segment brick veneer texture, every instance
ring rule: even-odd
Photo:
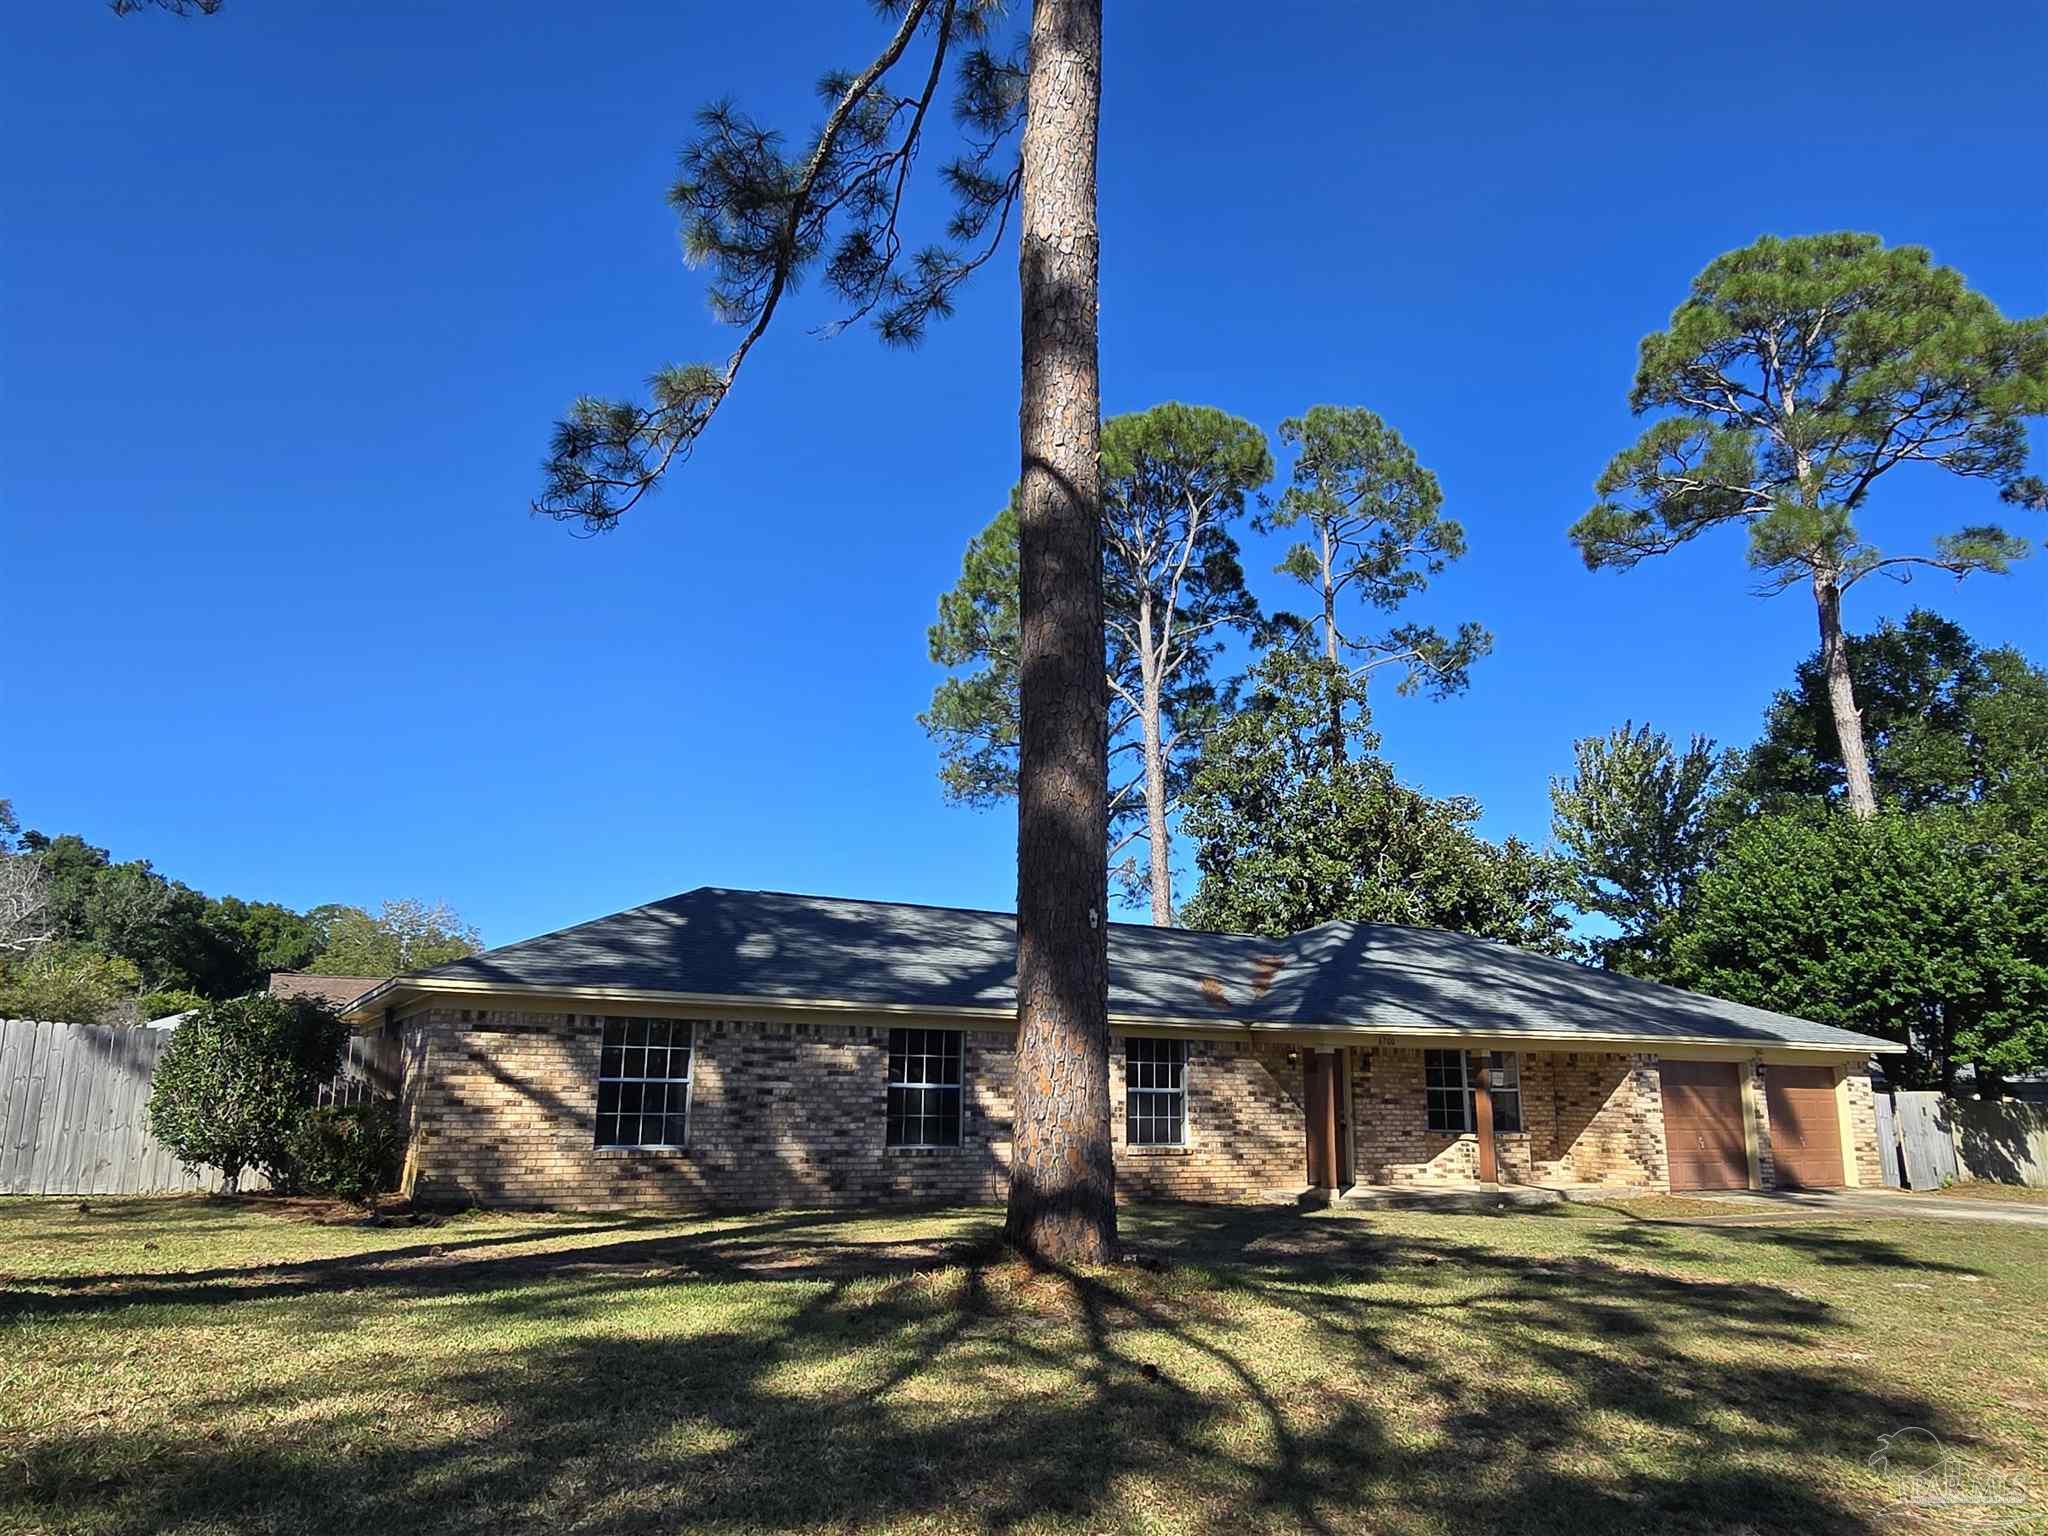
[[[1845,1075],[1851,1134],[1853,1138],[1857,1179],[1863,1187],[1882,1188],[1884,1180],[1878,1143],[1874,1092],[1868,1070],[1853,1067]]]
[[[1763,1189],[1774,1189],[1776,1185],[1774,1155],[1765,1082],[1765,1069],[1760,1062],[1752,1062],[1737,1069],[1748,1074],[1750,1091],[1747,1096],[1752,1132],[1755,1138],[1757,1185]]]
[[[601,1022],[592,1015],[437,1009],[402,1020],[402,1113],[409,1132],[408,1186],[421,1200],[533,1206],[715,1209],[1001,1201],[1007,1177],[1014,1057],[1009,1031],[963,1031],[962,1145],[941,1150],[884,1147],[888,1023],[697,1022],[689,1147],[677,1151],[597,1148],[593,1143]],[[1299,1047],[1242,1041],[1189,1039],[1187,1146],[1160,1150],[1125,1145],[1123,1040],[1111,1044],[1112,1125],[1121,1192],[1138,1197],[1241,1201],[1293,1198],[1305,1185],[1305,1113]],[[1498,1137],[1497,1158],[1503,1181],[1669,1187],[1656,1057],[1608,1052],[1528,1052],[1521,1055],[1523,1131]],[[1364,1183],[1454,1185],[1477,1180],[1477,1138],[1427,1130],[1422,1049],[1380,1047],[1350,1050],[1357,1180]],[[1848,1093],[1863,1179],[1877,1184],[1874,1107],[1867,1075],[1853,1074]],[[1753,1098],[1765,1186],[1771,1185],[1770,1143],[1760,1082]]]
[[[1522,1132],[1496,1136],[1496,1168],[1503,1182],[1596,1183],[1664,1188],[1667,1178],[1660,1094],[1654,1057],[1592,1052],[1521,1052]],[[1352,1051],[1352,1102],[1359,1177],[1365,1182],[1401,1185],[1456,1185],[1476,1181],[1478,1169],[1477,1135],[1431,1132],[1427,1126],[1423,1049],[1380,1048]],[[1484,1053],[1470,1053],[1468,1073],[1475,1076],[1485,1065]]]
[[[963,1031],[962,1145],[942,1150],[884,1147],[888,1025],[698,1021],[686,1150],[600,1149],[593,1144],[601,1023],[595,1016],[443,1009],[405,1020],[411,1190],[423,1201],[571,1207],[649,1206],[722,1209],[1002,1200],[1006,1188],[1015,1060],[1009,1031]],[[1189,1040],[1187,1147],[1128,1149],[1123,1118],[1123,1039],[1112,1042],[1112,1110],[1120,1190],[1139,1197],[1253,1201],[1293,1195],[1302,1187],[1305,1134],[1299,1069],[1286,1052],[1234,1041]]]

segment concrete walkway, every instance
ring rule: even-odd
[[[1539,1207],[1575,1202],[1594,1203],[1643,1197],[1652,1191],[1607,1185],[1572,1185],[1550,1186],[1518,1185],[1405,1186],[1360,1184],[1349,1187],[1335,1204],[1338,1209],[1433,1211],[1471,1211]],[[1304,1205],[1326,1204],[1327,1195],[1312,1190],[1301,1198]]]
[[[1760,1217],[1799,1214],[1989,1222],[2048,1229],[2048,1205],[1986,1200],[1893,1190],[1844,1189],[1832,1190],[1767,1192],[1689,1192],[1686,1197],[1721,1203]]]

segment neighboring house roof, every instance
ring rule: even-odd
[[[348,976],[298,972],[270,973],[268,988],[269,995],[284,997],[306,997],[325,1002],[336,1008],[344,1008],[361,995],[377,987],[389,978],[381,976]]]
[[[1889,1042],[1440,930],[1334,921],[1280,940],[1118,923],[1109,926],[1110,1014],[1119,1021],[1341,1029],[1404,1035],[1442,1034],[1790,1046],[1861,1052],[1901,1049]],[[554,995],[646,996],[990,1016],[1008,1015],[1015,1008],[1015,919],[1004,913],[706,887],[396,979],[354,1002],[365,1013],[412,994],[509,990]]]

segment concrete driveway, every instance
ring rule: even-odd
[[[1706,1199],[1760,1216],[1782,1216],[1798,1211],[1826,1215],[1989,1222],[2048,1229],[2048,1204],[2031,1204],[1890,1190],[1829,1190],[1769,1192],[1697,1192],[1687,1197]]]

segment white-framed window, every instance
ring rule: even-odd
[[[1462,1050],[1427,1050],[1425,1056],[1426,1125],[1430,1132],[1458,1134],[1472,1129],[1470,1086],[1467,1080],[1467,1059]]]
[[[675,1148],[686,1146],[694,1047],[693,1021],[627,1017],[602,1018],[602,1040],[597,1090],[596,1146],[603,1147]]]
[[[1460,1134],[1477,1129],[1476,1086],[1470,1079],[1467,1054],[1462,1051],[1425,1051],[1426,1124],[1431,1132]],[[1522,1129],[1519,1058],[1516,1052],[1495,1051],[1486,1054],[1486,1067],[1494,1133],[1515,1133]]]
[[[1521,1092],[1518,1052],[1494,1051],[1489,1054],[1487,1069],[1494,1133],[1516,1133],[1522,1131]]]
[[[962,1036],[959,1030],[892,1028],[889,1033],[889,1050],[885,1144],[890,1147],[956,1147],[961,1144]]]
[[[1181,1146],[1186,1144],[1186,1076],[1187,1046],[1184,1040],[1139,1037],[1126,1040],[1126,1139],[1129,1146]]]

